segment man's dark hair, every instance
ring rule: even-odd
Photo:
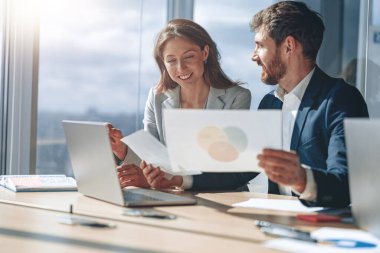
[[[287,36],[293,36],[303,47],[303,53],[305,57],[315,62],[315,60],[323,39],[323,35],[325,28],[322,20],[320,14],[310,9],[303,2],[287,1],[281,1],[257,13],[251,20],[250,25],[252,31],[257,31],[263,28],[266,33],[274,40],[277,46],[281,44]]]

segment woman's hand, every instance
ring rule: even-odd
[[[117,173],[121,187],[123,188],[129,186],[133,186],[145,188],[149,188],[150,186],[145,177],[142,170],[137,166],[138,165],[125,163],[117,167]]]
[[[113,153],[117,156],[119,160],[123,161],[124,160],[127,153],[128,149],[127,145],[120,140],[124,137],[123,136],[122,133],[120,129],[114,128],[112,124],[108,124],[109,134],[109,136]]]
[[[140,169],[141,168],[146,179],[150,186],[157,189],[164,189],[176,187],[180,187],[182,184],[183,180],[182,176],[174,176],[170,178],[172,179],[167,179],[165,176],[165,172],[161,171],[161,169],[150,164],[149,165],[144,161],[142,161],[140,165]]]

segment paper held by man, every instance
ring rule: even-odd
[[[162,170],[174,175],[192,175],[204,172],[250,172],[261,171],[257,164],[257,155],[264,148],[282,149],[282,128],[281,110],[262,110],[258,111],[240,110],[220,110],[172,109],[164,111],[164,134],[166,138],[166,147],[148,132],[141,130],[123,138],[122,141],[128,145],[141,159],[156,166],[160,166]]]

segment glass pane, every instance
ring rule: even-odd
[[[4,4],[4,0],[0,0],[0,80],[2,80],[2,71],[3,55],[3,38],[4,40],[3,33],[3,28],[5,15]],[[2,91],[2,86],[3,84],[1,82],[1,86],[0,91]]]
[[[368,46],[367,63],[367,77],[366,88],[365,93],[369,111],[371,117],[380,118],[380,0],[372,0],[372,10],[369,12],[372,13],[372,22],[369,22]]]
[[[71,164],[68,157],[61,120],[80,120],[103,121],[111,122],[126,134],[130,133],[142,127],[141,121],[145,102],[149,88],[155,84],[160,76],[152,55],[155,36],[164,25],[166,20],[166,0],[111,0],[107,1],[99,0],[42,0],[41,7],[40,34],[40,55],[39,78],[38,111],[37,157],[37,173],[61,173],[72,175]]]
[[[241,81],[247,83],[246,88],[250,89],[252,93],[252,98],[251,109],[256,109],[260,101],[265,94],[274,88],[266,85],[260,82],[261,76],[261,69],[250,59],[255,46],[254,41],[254,33],[250,32],[249,22],[252,16],[256,13],[272,4],[272,0],[255,1],[249,0],[235,0],[232,5],[230,0],[208,0],[206,1],[195,1],[194,14],[194,20],[204,27],[209,33],[217,45],[221,55],[222,68],[231,79]]]
[[[3,75],[3,44],[4,36],[3,31],[4,33],[3,27],[5,15],[4,4],[4,0],[0,0],[0,119],[1,117],[0,126],[0,175],[5,174],[5,166],[2,164],[4,163],[3,159],[5,158],[3,154],[4,154],[5,150],[3,150],[4,136],[5,138],[3,131],[4,124],[2,118],[3,120],[3,106],[5,101],[3,101],[4,95],[3,96],[4,90]]]

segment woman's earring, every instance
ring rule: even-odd
[[[204,62],[205,66],[206,65],[208,61],[207,62],[207,58]]]

